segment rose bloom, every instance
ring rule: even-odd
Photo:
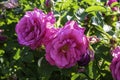
[[[41,46],[41,45],[46,34],[46,32],[52,32],[48,30],[51,30],[53,27],[54,22],[55,24],[55,19],[52,12],[48,13],[49,14],[44,14],[41,10],[37,9],[34,9],[34,11],[30,11],[26,12],[26,13],[21,19],[16,26],[16,30],[15,28],[17,34],[19,43],[23,45],[28,46],[32,49],[34,49],[40,46]]]
[[[84,54],[82,58],[78,61],[78,65],[80,66],[84,66],[88,65],[88,64],[90,61],[90,57],[88,53]]]
[[[120,53],[120,46],[117,46],[114,50],[113,49],[111,53],[113,57],[118,57],[118,56]]]
[[[118,54],[117,57],[115,57],[113,58],[110,66],[110,70],[114,79],[116,80],[120,80],[120,54]],[[119,50],[119,52],[120,52],[120,51]]]
[[[113,49],[111,53],[113,57],[110,67],[110,68],[112,75],[115,80],[120,80],[120,46],[117,46],[114,50]]]
[[[85,54],[81,56],[83,57],[78,61],[78,65],[80,66],[84,66],[88,65],[88,63],[92,60],[94,60],[94,51],[92,49],[88,48]]]
[[[119,1],[116,0],[108,0],[108,5],[110,6],[112,3],[117,2]]]
[[[111,3],[118,2],[118,0],[109,0],[107,4],[110,6],[113,4]],[[115,11],[119,11],[120,10],[119,7],[112,7],[112,10]]]
[[[46,46],[46,56],[45,54],[46,59],[51,65],[55,65],[59,68],[69,68],[73,66],[77,63],[77,61],[81,59],[86,52],[88,47],[88,41],[85,35],[84,36],[84,31],[85,29],[78,26],[78,24],[74,21],[68,21],[63,28],[61,28],[55,33],[54,38],[53,37],[51,41],[49,41],[49,42]]]

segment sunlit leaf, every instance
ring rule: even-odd
[[[93,6],[89,7],[84,11],[89,12],[96,12],[94,11],[106,12],[106,9],[104,7],[100,6]]]

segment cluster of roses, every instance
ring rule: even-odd
[[[16,26],[16,31],[18,38],[19,43],[22,45],[28,46],[32,49],[34,49],[38,48],[42,45],[46,46],[45,47],[46,54],[45,55],[46,60],[52,65],[55,65],[60,68],[69,68],[75,65],[76,65],[77,62],[79,66],[83,66],[87,65],[94,56],[94,54],[92,50],[90,50],[89,45],[89,41],[91,38],[88,40],[84,33],[85,29],[79,26],[76,21],[68,21],[63,27],[59,28],[55,28],[54,25],[56,21],[54,16],[52,12],[50,12],[47,14],[43,13],[42,11],[38,9],[34,9],[34,11],[28,11],[18,23]],[[113,59],[110,65],[110,69],[112,73],[113,78],[116,80],[120,80],[120,72],[119,74],[120,68],[120,46],[118,46],[111,52],[113,57]],[[117,2],[117,0],[109,0],[108,3],[108,4],[110,7],[113,2]],[[119,8],[117,7],[113,7],[112,10],[118,10],[119,12]]]
[[[85,29],[86,28],[79,27],[79,26],[76,21],[70,21],[66,22],[66,23],[63,27],[59,28],[55,28],[54,25],[56,21],[54,16],[52,12],[50,12],[47,14],[43,13],[42,11],[38,9],[34,9],[34,11],[30,11],[26,12],[26,13],[21,19],[16,26],[16,31],[18,38],[19,43],[22,45],[28,46],[32,49],[35,49],[41,46],[42,45],[46,46],[45,47],[46,54],[45,55],[46,60],[52,65],[55,65],[60,68],[69,68],[73,66],[77,63],[81,66],[84,66],[88,64],[91,59],[91,54],[93,58],[93,54],[92,50],[89,49],[89,42],[87,38],[84,33]]]

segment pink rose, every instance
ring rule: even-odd
[[[44,35],[43,44],[45,46],[56,36],[56,32],[60,30],[56,28],[52,28],[47,30],[46,29],[46,34]],[[50,26],[52,25],[47,25]]]
[[[119,1],[116,0],[109,0],[108,3],[109,7],[112,3],[117,2]]]
[[[113,49],[111,53],[113,57],[110,67],[110,68],[112,75],[115,80],[120,80],[120,46],[117,46],[114,50]]]
[[[111,63],[110,66],[110,70],[114,79],[116,80],[120,80],[120,54],[118,55],[116,55],[118,56],[113,58]],[[119,50],[119,52],[120,52],[120,51]]]
[[[114,50],[113,49],[111,53],[113,57],[118,57],[118,56],[120,53],[120,46],[117,46]]]
[[[86,52],[78,62],[79,67],[80,66],[84,66],[88,65],[88,63],[92,60],[94,60],[94,51],[92,49],[88,48]]]
[[[86,53],[88,46],[88,41],[85,35],[84,36],[84,31],[85,29],[78,26],[78,24],[74,21],[68,21],[63,28],[61,28],[55,33],[54,38],[53,37],[51,41],[49,41],[49,42],[46,46],[46,56],[45,54],[46,59],[51,65],[55,65],[60,68],[69,68],[73,66],[77,63],[77,61],[81,59],[84,54]]]
[[[107,4],[107,5],[111,6],[114,2],[118,2],[118,0],[109,0]],[[114,11],[119,11],[120,10],[119,7],[112,7],[111,9]]]
[[[97,36],[90,36],[88,39],[91,44],[94,44],[100,41],[99,37],[98,39]]]
[[[34,9],[34,11],[30,11],[26,12],[26,13],[21,19],[16,26],[16,30],[15,28],[17,34],[19,43],[23,45],[28,46],[32,49],[34,49],[40,46],[41,46],[43,40],[45,36],[47,31],[49,31],[52,27],[53,29],[53,24],[55,23],[55,19],[52,12],[48,13],[49,14],[44,14],[41,10],[37,9]]]

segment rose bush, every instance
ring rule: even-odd
[[[119,7],[120,9],[120,4],[119,0],[18,0],[11,0],[5,1],[0,0],[0,80],[109,80],[119,80],[120,75],[119,74],[119,61],[120,54],[119,56],[120,46],[120,24],[119,26],[120,18],[120,13]]]

